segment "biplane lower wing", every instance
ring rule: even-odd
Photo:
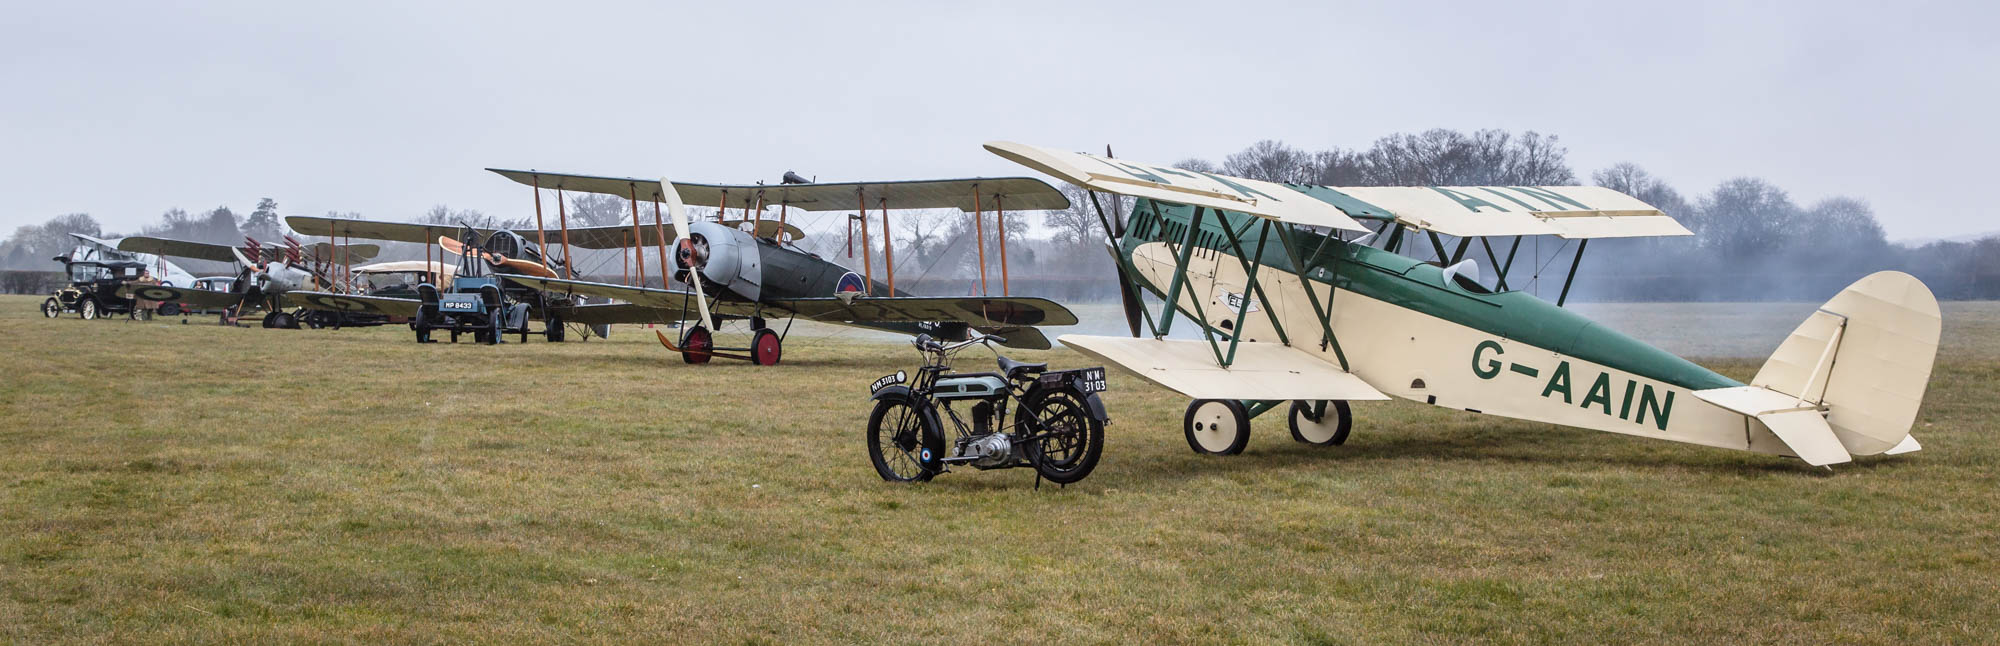
[[[720,300],[711,304],[711,309],[720,316],[746,316],[791,313],[803,319],[831,323],[961,322],[980,327],[1013,328],[1040,325],[1076,325],[1076,316],[1058,303],[1035,297],[858,297],[851,299],[832,297],[807,298],[768,299],[760,303]],[[505,279],[542,290],[622,300],[635,305],[656,309],[695,312],[695,295],[691,292],[509,274],[496,274]]]
[[[655,310],[653,321],[661,320],[660,310],[686,310],[693,313],[695,307],[695,294],[683,291],[629,286],[595,282],[502,273],[496,276],[515,283],[543,291],[621,300],[635,306]],[[728,309],[729,303],[717,303],[717,307]],[[748,315],[747,309],[741,313]],[[725,313],[738,313],[732,310]]]
[[[219,308],[235,306],[243,301],[243,295],[238,293],[158,285],[129,284],[120,287],[117,292],[120,297],[186,304],[202,308]]]
[[[553,313],[563,321],[594,326],[601,325],[618,324],[664,323],[679,319],[678,312],[670,312],[657,308],[642,306],[629,303],[608,303],[571,306],[566,308],[555,308]]]
[[[1390,398],[1356,376],[1300,350],[1278,343],[1241,342],[1234,360],[1228,368],[1218,365],[1211,345],[1205,341],[1077,335],[1064,335],[1058,340],[1072,349],[1127,369],[1152,382],[1197,399],[1276,400],[1384,400]]]
[[[981,327],[1017,327],[1041,325],[1075,325],[1078,321],[1074,314],[1059,304],[1043,298],[1027,297],[858,297],[851,299],[825,297],[766,300],[766,306],[784,309],[811,320],[827,322],[962,322]]]
[[[403,317],[417,317],[422,305],[421,300],[413,299],[304,291],[292,291],[285,294],[284,301],[287,305],[325,311],[366,313]]]

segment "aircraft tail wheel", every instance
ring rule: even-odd
[[[1345,442],[1351,429],[1352,419],[1350,408],[1347,401],[1293,401],[1289,409],[1288,422],[1294,441],[1320,446],[1338,446]]]
[[[57,318],[62,312],[62,306],[56,298],[50,297],[43,304],[42,311],[46,318]]]
[[[1233,455],[1241,453],[1247,444],[1250,429],[1248,411],[1239,400],[1195,400],[1189,404],[1184,419],[1184,433],[1189,446],[1198,453],[1214,455]]]
[[[754,336],[752,346],[753,352],[752,356],[754,364],[767,366],[778,364],[782,354],[781,339],[776,333],[768,329],[761,329]]]
[[[692,364],[704,364],[709,362],[712,357],[713,344],[711,333],[705,327],[697,325],[688,328],[681,341],[682,355],[685,363]]]

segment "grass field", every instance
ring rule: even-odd
[[[1114,371],[1104,463],[1082,484],[1034,489],[1031,471],[953,472],[923,486],[889,486],[872,473],[862,439],[868,382],[917,361],[905,346],[803,335],[787,348],[786,367],[685,366],[636,328],[582,344],[415,345],[404,328],[297,331],[39,317],[36,298],[1,297],[0,311],[0,642],[267,642],[1082,643],[1991,643],[2000,638],[2000,435],[2000,304],[1947,304],[1945,347],[1917,430],[1925,451],[1820,471],[1790,460],[1511,421],[1396,402],[1357,405],[1354,438],[1337,449],[1293,444],[1276,414],[1259,419],[1245,455],[1197,457],[1180,438],[1183,399]],[[1760,359],[1703,361],[1745,379]],[[1020,353],[1074,366],[1076,354]]]

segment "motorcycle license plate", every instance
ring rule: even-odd
[[[871,385],[870,389],[871,395],[886,387],[901,383],[906,379],[906,374],[903,370],[896,373],[885,376],[877,380]]]
[[[1077,380],[1082,391],[1086,393],[1101,393],[1109,390],[1104,369],[1100,367],[1081,370]]]

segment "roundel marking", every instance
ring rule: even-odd
[[[147,286],[149,287],[141,287],[133,290],[134,295],[139,298],[144,300],[163,301],[170,301],[175,299],[181,294],[174,290]]]
[[[862,292],[865,288],[865,284],[862,277],[853,272],[847,272],[839,278],[836,284],[835,291],[836,295],[844,293],[857,292]]]

